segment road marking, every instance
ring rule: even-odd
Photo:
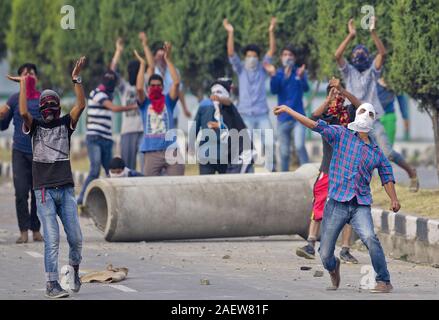
[[[24,253],[26,253],[32,257],[35,258],[43,258],[44,256],[37,252],[31,251],[27,251]]]
[[[128,293],[132,293],[139,292],[135,290],[130,288],[123,285],[108,285],[108,286],[124,292]]]

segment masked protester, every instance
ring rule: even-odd
[[[245,46],[243,50],[244,56],[244,62],[240,59],[234,48],[234,28],[226,18],[223,22],[224,27],[228,34],[227,49],[230,63],[238,78],[239,94],[239,102],[237,108],[250,132],[254,129],[262,129],[261,141],[265,151],[265,168],[270,172],[275,171],[274,142],[273,127],[269,117],[269,110],[267,100],[265,84],[268,77],[267,72],[264,67],[265,64],[273,64],[272,60],[276,49],[276,43],[274,33],[276,23],[276,19],[272,18],[269,29],[270,47],[262,62],[261,59],[261,49],[256,45],[252,44]]]
[[[159,176],[163,174],[170,176],[175,176],[184,175],[184,160],[181,156],[176,141],[176,135],[170,131],[175,128],[175,126],[172,115],[178,99],[180,79],[171,58],[171,45],[165,42],[164,49],[164,57],[173,81],[169,94],[164,94],[164,81],[162,77],[156,74],[149,76],[147,91],[145,95],[145,72],[146,64],[145,60],[136,54],[140,64],[140,68],[137,80],[138,101],[144,128],[143,138],[140,146],[140,150],[144,155],[144,170],[143,172],[145,176]],[[166,138],[167,133],[172,134],[172,139]]]
[[[314,185],[313,191],[314,199],[307,245],[296,250],[296,254],[307,259],[315,259],[315,246],[318,236],[326,202],[328,197],[329,183],[329,172],[333,151],[332,146],[324,139],[322,139],[323,153],[323,158],[321,163],[319,175]],[[355,120],[356,108],[362,103],[342,87],[339,79],[332,79],[327,89],[327,97],[321,106],[316,109],[313,113],[311,119],[317,121],[320,119],[331,125],[338,125],[346,127]],[[352,229],[350,225],[346,225],[343,230],[342,243],[342,249],[339,256],[342,262],[357,264],[358,260],[350,254],[350,241],[352,233]],[[345,106],[347,100],[352,103]]]
[[[195,143],[190,142],[192,148],[198,150],[197,159],[199,162],[199,170],[201,175],[216,174],[214,173],[223,174],[227,173],[231,174],[250,173],[254,172],[254,162],[256,155],[253,145],[244,122],[236,108],[232,102],[230,92],[232,83],[230,79],[221,78],[214,82],[211,87],[211,95],[210,99],[204,100],[201,104],[195,119],[195,126],[194,131],[197,138]]]
[[[271,78],[270,84],[271,92],[278,96],[278,104],[281,105],[285,104],[302,114],[305,114],[303,103],[303,97],[304,93],[309,91],[309,87],[305,70],[305,65],[300,66],[296,66],[297,52],[293,46],[289,45],[282,50],[281,56],[282,67],[277,70],[273,65],[267,64],[265,66],[266,71],[270,74]],[[293,132],[295,148],[300,164],[301,165],[308,163],[309,159],[305,144],[306,132],[306,128],[286,114],[282,114],[278,119],[278,129],[281,163],[281,170],[285,172],[289,171],[291,154],[291,137]]]
[[[104,169],[107,176],[109,173],[109,165],[112,158],[113,150],[112,127],[112,116],[114,112],[129,112],[137,110],[137,103],[132,101],[126,100],[133,104],[120,106],[113,104],[114,93],[119,83],[119,76],[114,70],[116,66],[114,57],[111,68],[104,73],[100,85],[90,93],[88,101],[87,117],[86,143],[90,165],[90,171],[85,181],[78,199],[78,204],[82,208],[85,193],[88,186],[93,180],[99,178],[101,167],[105,168]],[[119,55],[120,47],[116,52],[115,56]]]
[[[373,126],[373,130],[369,133],[373,136],[388,159],[396,164],[405,170],[411,179],[410,188],[411,193],[419,191],[419,182],[416,171],[405,160],[403,156],[394,150],[383,125],[380,120],[385,113],[378,94],[378,81],[381,76],[382,68],[384,64],[386,54],[386,50],[382,42],[376,32],[376,18],[371,16],[370,33],[378,52],[373,60],[369,51],[365,46],[360,44],[354,47],[351,54],[349,63],[344,59],[343,55],[348,45],[356,36],[356,31],[353,19],[348,22],[349,34],[340,45],[335,54],[336,60],[342,74],[347,89],[361,101],[369,103],[373,105],[376,111],[376,118]]]
[[[61,288],[59,281],[58,265],[59,245],[59,229],[57,217],[61,220],[68,239],[69,249],[69,263],[74,271],[74,281],[70,285],[72,292],[79,292],[81,285],[79,274],[79,268],[82,258],[82,236],[77,211],[77,206],[74,195],[74,184],[70,161],[70,140],[86,104],[80,73],[85,63],[85,56],[76,63],[72,76],[76,98],[76,103],[70,113],[61,117],[60,98],[58,94],[52,90],[43,91],[39,99],[39,111],[42,118],[34,118],[28,108],[27,98],[28,76],[20,77],[9,77],[9,79],[20,82],[20,91],[19,104],[20,114],[23,119],[23,132],[32,138],[32,154],[33,188],[36,196],[37,212],[44,230],[44,262],[47,282],[46,291],[46,298],[61,298],[69,296],[68,292]]]
[[[325,269],[329,272],[332,284],[329,290],[338,290],[341,281],[340,270],[340,260],[334,256],[335,245],[340,232],[346,224],[350,224],[368,249],[376,275],[376,287],[370,291],[374,293],[390,293],[393,288],[391,284],[384,253],[379,240],[375,233],[371,213],[372,196],[370,191],[370,187],[373,171],[377,169],[383,185],[391,201],[391,207],[394,212],[398,212],[400,208],[394,185],[395,181],[390,163],[369,133],[370,125],[376,118],[376,112],[370,104],[358,106],[355,119],[354,125],[349,125],[353,130],[337,125],[331,125],[320,119],[317,122],[298,113],[286,106],[275,107],[275,114],[288,113],[307,127],[320,134],[333,149],[329,173],[329,187],[328,200],[325,206],[322,223],[321,240],[319,252]]]
[[[20,236],[16,241],[17,244],[28,243],[28,230],[33,231],[33,240],[38,242],[43,240],[40,231],[40,222],[37,215],[37,210],[35,196],[32,187],[33,172],[32,171],[32,148],[30,136],[24,134],[22,130],[23,120],[19,112],[19,92],[9,98],[6,104],[0,107],[0,114],[1,130],[7,130],[12,120],[14,127],[12,154],[13,180],[15,191],[15,197],[16,213],[20,232]],[[26,96],[29,113],[36,119],[41,119],[39,103],[40,93],[37,89],[38,77],[37,67],[33,64],[27,63],[21,66],[18,70],[18,75],[22,77],[26,77],[25,88],[26,86]],[[30,206],[28,205],[29,193],[31,197]]]
[[[128,168],[122,158],[118,157],[116,157],[112,159],[112,160],[109,167],[109,177],[112,178],[122,178],[137,177],[141,177],[144,176],[140,173],[134,170]]]

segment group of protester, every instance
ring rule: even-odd
[[[305,65],[297,65],[298,53],[291,44],[282,49],[280,56],[282,66],[276,69],[273,60],[276,50],[275,29],[277,20],[272,18],[269,29],[269,49],[261,62],[261,48],[252,44],[244,47],[244,62],[234,50],[234,27],[225,19],[223,25],[228,34],[227,49],[230,62],[238,78],[239,98],[236,107],[232,95],[232,80],[220,78],[211,85],[208,99],[202,101],[195,117],[194,128],[197,139],[189,142],[198,152],[200,174],[253,173],[256,156],[252,129],[262,129],[267,170],[276,171],[274,144],[265,87],[268,78],[272,93],[277,95],[279,106],[273,111],[278,118],[281,170],[289,171],[292,133],[301,165],[309,161],[305,146],[305,129],[309,128],[323,136],[323,158],[319,176],[314,187],[314,204],[307,246],[298,250],[297,255],[313,259],[321,223],[320,253],[324,266],[331,274],[332,290],[337,289],[340,283],[340,260],[334,256],[335,242],[344,227],[343,247],[340,257],[344,262],[359,263],[348,251],[352,228],[368,247],[377,276],[377,286],[373,292],[390,292],[392,288],[383,251],[374,231],[370,210],[372,199],[369,188],[373,170],[377,168],[384,187],[391,200],[391,209],[397,212],[400,207],[394,188],[395,181],[389,159],[404,168],[411,178],[411,190],[415,192],[419,187],[416,173],[392,147],[394,136],[394,95],[382,81],[378,85],[386,53],[385,49],[376,32],[374,19],[370,31],[379,53],[372,59],[366,46],[358,45],[353,49],[349,63],[342,57],[346,48],[356,35],[353,20],[349,21],[349,33],[335,54],[346,88],[339,79],[332,78],[327,89],[328,96],[320,107],[314,111],[311,119],[304,116],[303,95],[309,89]],[[117,41],[115,54],[99,85],[89,95],[87,104],[80,75],[85,63],[85,56],[78,60],[72,73],[76,102],[70,113],[61,117],[60,96],[53,90],[37,91],[38,72],[35,64],[25,64],[18,69],[18,76],[8,78],[20,83],[20,91],[9,99],[6,105],[0,108],[1,129],[5,131],[13,118],[14,124],[13,166],[17,214],[21,235],[16,243],[26,243],[31,229],[35,241],[45,241],[46,296],[53,298],[65,297],[69,294],[59,286],[58,270],[59,230],[56,216],[62,221],[70,248],[70,264],[75,270],[74,292],[80,290],[79,265],[81,261],[82,237],[77,212],[77,205],[82,205],[85,192],[90,182],[99,177],[101,166],[110,178],[171,175],[185,175],[184,161],[169,162],[169,153],[175,159],[181,159],[176,137],[167,140],[166,134],[175,127],[174,113],[179,99],[186,117],[191,117],[185,102],[179,73],[172,61],[172,47],[169,42],[151,51],[145,33],[139,33],[144,56],[135,51],[133,60],[127,66],[128,82],[120,76],[117,67],[123,51],[123,39]],[[87,105],[87,127],[86,140],[90,165],[90,172],[76,201],[70,161],[70,139]],[[122,112],[121,157],[113,158],[112,116],[113,112]],[[121,105],[115,105],[113,101],[116,90],[121,95]],[[137,172],[136,164],[139,152],[141,156],[141,173]],[[238,132],[238,145],[233,144],[234,131]],[[43,227],[44,239],[39,232],[40,220]],[[406,116],[406,105],[403,101],[401,108]],[[379,119],[384,116],[387,131]],[[28,205],[29,192],[31,196],[30,211]]]

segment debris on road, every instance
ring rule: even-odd
[[[225,260],[231,259],[231,256],[230,255],[226,255],[221,258]]]
[[[113,283],[122,281],[127,278],[128,272],[128,268],[123,267],[121,268],[114,268],[113,268],[112,264],[108,265],[106,270],[88,273],[81,277],[81,283],[91,283],[95,282],[102,283]]]
[[[324,276],[324,272],[319,270],[317,270],[315,271],[313,276],[316,277],[322,277]]]
[[[300,270],[303,271],[308,271],[312,269],[312,267],[307,266],[304,266],[300,267]]]
[[[207,279],[201,279],[200,282],[201,285],[210,285],[210,281]]]

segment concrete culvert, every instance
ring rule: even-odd
[[[309,163],[295,172],[268,174],[227,175],[196,176],[101,179],[93,181],[88,188],[85,197],[85,204],[88,213],[94,221],[98,229],[104,232],[106,240],[112,242],[125,242],[198,239],[262,236],[297,234],[306,238],[312,206],[312,188],[318,174],[318,166]]]

